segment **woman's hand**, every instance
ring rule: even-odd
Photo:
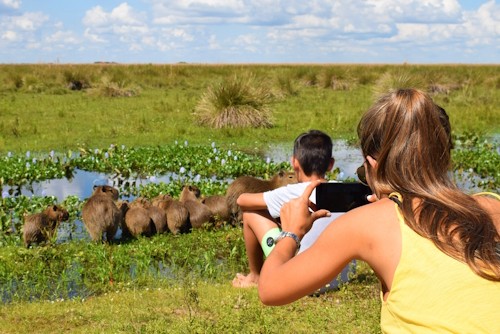
[[[286,203],[280,208],[280,218],[283,231],[287,231],[295,233],[300,239],[310,230],[314,221],[319,218],[323,217],[330,216],[330,212],[324,209],[316,211],[315,206],[309,199],[315,187],[322,182],[318,180],[316,181],[312,181],[306,188],[301,196]],[[314,211],[310,212],[310,207]]]

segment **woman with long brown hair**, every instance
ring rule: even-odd
[[[445,111],[434,103],[428,95],[417,89],[399,89],[382,96],[362,117],[358,125],[358,134],[365,159],[364,166],[368,183],[379,200],[349,212],[338,218],[307,251],[295,256],[297,244],[293,235],[300,239],[311,227],[315,219],[329,214],[326,210],[310,211],[309,197],[318,182],[313,182],[301,197],[286,204],[281,210],[282,229],[293,236],[279,241],[264,264],[259,281],[259,295],[264,304],[282,305],[307,295],[335,277],[351,259],[363,260],[371,266],[381,282],[382,311],[381,324],[383,332],[500,333],[500,232],[500,197],[496,194],[489,196],[470,196],[461,191],[450,179],[448,173],[451,161],[451,128]]]

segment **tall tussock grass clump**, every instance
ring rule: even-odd
[[[352,90],[355,86],[355,81],[350,74],[346,70],[334,68],[325,68],[318,76],[318,86],[322,88],[328,89],[332,89],[338,91],[348,91]]]
[[[209,127],[216,128],[237,128],[248,127],[258,128],[262,127],[267,128],[273,127],[271,111],[269,104],[273,98],[271,91],[262,85],[258,85],[253,75],[247,75],[242,78],[234,76],[223,82],[217,85],[210,86],[201,98],[195,108],[195,115],[199,124]]]
[[[421,78],[406,72],[401,71],[391,72],[389,71],[382,74],[376,82],[372,90],[375,98],[389,91],[401,88],[418,88],[424,90],[426,90]]]
[[[103,76],[100,83],[93,88],[89,90],[89,94],[104,97],[130,97],[139,95],[140,91],[139,87],[134,87],[130,85],[125,81],[115,81],[106,76]]]

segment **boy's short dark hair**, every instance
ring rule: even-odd
[[[314,174],[322,176],[327,172],[332,156],[332,149],[333,145],[330,136],[323,132],[318,130],[310,130],[310,131],[303,133],[297,137],[294,143],[293,155],[298,161],[306,176],[310,176]]]

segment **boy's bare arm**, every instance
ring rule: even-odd
[[[246,211],[253,210],[262,210],[267,209],[267,206],[264,200],[263,193],[243,193],[238,197],[237,202],[241,209]]]

